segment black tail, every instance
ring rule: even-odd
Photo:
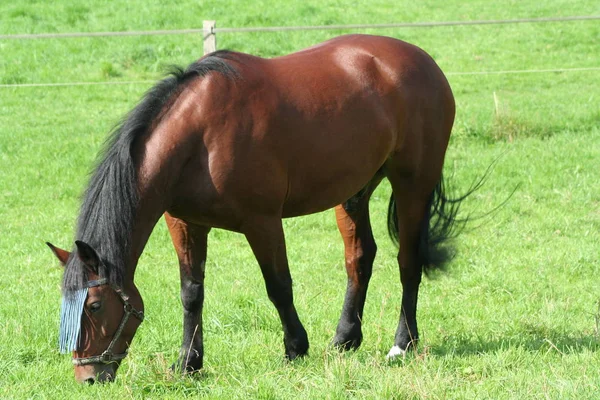
[[[451,242],[461,232],[469,218],[457,218],[461,202],[476,190],[483,184],[483,178],[473,184],[466,194],[456,198],[447,198],[443,176],[436,186],[430,197],[426,215],[423,219],[418,251],[418,259],[426,274],[433,269],[441,269],[455,256],[455,250]],[[388,231],[392,240],[398,245],[399,241],[398,232],[398,220],[395,200],[392,193],[388,208]]]

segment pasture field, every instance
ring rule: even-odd
[[[87,386],[76,384],[68,356],[57,353],[61,269],[43,242],[70,247],[80,194],[106,134],[152,84],[45,87],[0,87],[0,398],[183,398],[339,399],[352,398],[397,399],[598,399],[600,394],[600,71],[479,75],[450,74],[471,71],[531,70],[600,66],[600,21],[558,23],[361,30],[396,37],[417,44],[430,53],[447,73],[457,99],[457,117],[444,171],[457,192],[464,191],[496,159],[497,163],[485,185],[470,198],[462,211],[479,215],[498,206],[519,185],[509,202],[489,216],[475,221],[456,241],[459,253],[446,271],[422,282],[419,305],[420,346],[404,359],[389,364],[384,358],[394,339],[401,294],[394,248],[384,229],[390,188],[383,183],[372,198],[371,216],[379,249],[365,309],[364,342],[360,350],[341,354],[328,347],[339,317],[346,283],[342,247],[332,211],[285,221],[296,306],[312,342],[309,357],[290,363],[284,361],[281,328],[275,310],[267,297],[258,267],[242,235],[215,230],[210,234],[204,318],[205,342],[205,371],[193,377],[176,376],[168,372],[180,346],[182,321],[176,260],[164,223],[159,222],[140,262],[136,281],[145,301],[147,315],[114,384]],[[281,3],[274,0],[209,2],[182,0],[172,5],[154,0],[119,2],[43,1],[0,2],[0,34],[199,28],[203,19],[215,19],[220,27],[303,25],[499,19],[600,14],[600,3],[591,0],[414,2],[310,0]],[[157,80],[169,64],[188,64],[203,53],[201,35],[0,41],[0,85],[35,83]],[[294,51],[348,31],[309,31],[301,32],[218,34],[218,46],[269,57]]]

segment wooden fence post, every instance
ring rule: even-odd
[[[216,35],[214,29],[216,25],[214,20],[209,20],[207,21],[203,21],[204,49],[204,55],[216,51]]]

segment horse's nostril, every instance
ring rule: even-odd
[[[89,378],[84,381],[84,382],[91,385],[95,383],[95,379],[93,378]]]

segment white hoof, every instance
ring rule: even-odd
[[[386,357],[387,360],[392,360],[400,356],[404,357],[406,353],[406,351],[401,349],[400,347],[395,345],[396,346],[393,346],[389,352]]]

